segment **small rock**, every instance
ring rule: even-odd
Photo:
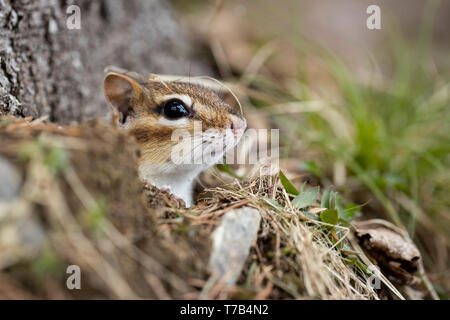
[[[261,217],[257,209],[247,207],[233,210],[226,213],[222,219],[221,224],[212,234],[213,242],[213,250],[211,255],[209,264],[213,277],[218,280],[224,280],[228,286],[234,285],[238,278],[241,272],[249,253],[250,248],[257,234],[260,225]]]

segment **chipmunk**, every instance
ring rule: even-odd
[[[138,74],[115,67],[105,68],[104,93],[121,127],[137,139],[141,152],[139,163],[139,175],[141,179],[161,189],[167,189],[177,197],[182,199],[189,208],[193,202],[193,185],[198,174],[219,161],[227,151],[238,143],[246,128],[246,119],[219,96],[223,91],[214,81],[206,79],[159,75],[151,75],[146,79]],[[174,148],[191,151],[182,156],[182,162],[173,162]],[[184,140],[174,139],[174,135],[182,131],[193,135],[191,139]],[[195,135],[195,128],[200,129],[201,135]],[[207,156],[210,161],[203,161]]]

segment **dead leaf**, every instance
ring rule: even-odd
[[[356,235],[362,246],[377,262],[381,266],[397,279],[404,284],[415,284],[417,281],[414,274],[418,269],[421,257],[420,252],[406,233],[394,226],[389,224],[386,220],[381,223],[377,222],[373,223],[364,222],[360,223],[355,223]]]

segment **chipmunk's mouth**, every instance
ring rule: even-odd
[[[212,128],[204,131],[194,132],[195,133],[187,132],[177,144],[172,147],[171,154],[171,160],[176,164],[193,164],[203,166],[209,166],[219,162],[228,151],[236,146],[244,134],[247,125],[245,120],[234,115],[227,128],[223,129]]]

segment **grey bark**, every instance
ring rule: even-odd
[[[107,106],[102,93],[103,69],[108,65],[114,65],[144,73],[162,73],[198,75],[213,73],[210,68],[177,21],[166,2],[161,0],[75,0],[71,1],[43,0],[0,0],[0,114],[37,117],[48,115],[51,120],[65,123],[93,118],[105,114]],[[67,18],[66,9],[71,4],[77,4],[81,10],[81,30],[69,30],[66,25]]]

